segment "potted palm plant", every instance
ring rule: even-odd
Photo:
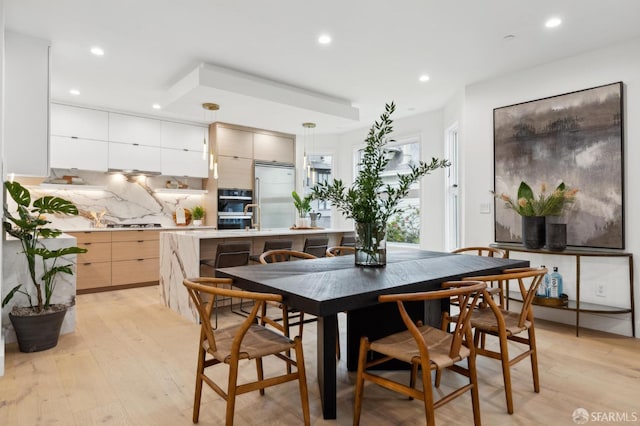
[[[298,218],[296,222],[296,227],[301,228],[308,228],[310,225],[310,221],[306,216],[311,210],[311,202],[313,198],[311,194],[304,197],[300,197],[300,196],[296,191],[292,191],[292,195],[294,202],[294,206],[298,213]]]
[[[407,195],[411,185],[423,176],[439,168],[447,167],[451,164],[446,160],[432,159],[430,163],[420,161],[417,165],[411,164],[409,173],[397,175],[398,185],[393,186],[383,183],[382,175],[390,160],[384,147],[389,141],[389,136],[393,129],[391,115],[395,110],[395,103],[385,104],[385,111],[371,128],[365,140],[366,144],[358,175],[350,188],[346,188],[341,179],[335,179],[331,182],[325,182],[315,185],[312,191],[312,196],[317,199],[327,200],[335,206],[347,217],[355,220],[356,242],[355,264],[362,266],[384,266],[386,262],[386,227],[390,217],[400,212],[399,201]]]
[[[201,225],[205,215],[205,211],[203,207],[199,205],[194,207],[191,211],[193,222],[192,222],[194,226],[199,226]]]
[[[46,214],[78,215],[78,208],[69,201],[56,196],[45,196],[34,200],[32,205],[29,191],[17,182],[4,182],[5,189],[17,205],[17,212],[11,213],[5,203],[3,227],[6,233],[20,241],[22,250],[27,262],[28,274],[32,285],[19,284],[10,290],[2,302],[3,309],[17,294],[26,297],[27,306],[14,305],[9,316],[22,352],[32,352],[44,350],[56,346],[60,330],[67,308],[65,304],[55,304],[51,301],[57,286],[56,276],[60,273],[73,275],[72,263],[65,256],[84,253],[88,250],[73,246],[53,249],[46,248],[44,240],[59,237],[63,231],[46,227],[51,222],[46,219]]]

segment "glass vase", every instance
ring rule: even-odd
[[[378,267],[382,267],[386,265],[386,224],[374,223],[356,223],[355,228],[355,266]]]

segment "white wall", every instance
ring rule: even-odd
[[[640,137],[638,119],[640,111],[640,38],[633,41],[590,52],[514,73],[466,87],[462,114],[465,122],[461,150],[464,165],[462,178],[465,209],[464,214],[464,245],[485,245],[494,240],[493,215],[483,215],[478,212],[481,203],[493,203],[490,191],[493,187],[493,109],[499,107],[620,81],[624,81],[625,126],[624,163],[625,211],[625,234],[627,251],[640,255],[640,220],[636,213],[640,207],[640,193],[635,189],[640,181],[640,170],[633,161],[640,158],[640,148],[637,142]],[[606,316],[590,315],[581,318],[581,323],[587,327],[601,329],[630,335],[630,315]],[[607,280],[607,298],[600,299],[603,304],[614,303],[622,299],[628,300],[628,285],[624,282]],[[539,314],[572,323],[575,317],[567,312],[547,311]],[[597,281],[608,274],[604,269],[595,268],[589,278]],[[545,261],[548,267],[559,261],[556,256]],[[586,282],[583,287],[587,291],[596,286]],[[569,272],[573,266],[567,264],[564,271]],[[637,289],[638,278],[636,274],[634,285]],[[640,299],[636,297],[636,307]]]
[[[3,166],[4,162],[4,158],[2,158],[4,133],[4,26],[4,0],[0,0],[0,176],[4,176]],[[0,332],[0,376],[4,376],[4,361],[5,355],[4,334]],[[4,205],[4,191],[0,191],[0,204]],[[0,261],[0,277],[3,277],[2,263]],[[2,259],[2,246],[0,243],[0,259]],[[0,284],[0,300],[2,300],[3,296]],[[0,315],[0,330],[2,330],[2,320]]]

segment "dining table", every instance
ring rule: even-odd
[[[389,249],[387,253],[387,264],[383,267],[368,267],[356,266],[353,255],[217,269],[218,276],[232,278],[235,286],[248,291],[281,294],[287,307],[317,316],[317,375],[324,419],[337,419],[337,378],[336,341],[338,326],[337,313],[347,312],[347,369],[353,371],[357,366],[358,349],[360,336],[365,335],[373,339],[401,330],[404,326],[397,312],[396,304],[379,304],[378,299],[379,295],[387,294],[432,291],[440,288],[443,282],[457,280],[463,277],[496,274],[505,269],[529,266],[529,261],[525,260],[497,258],[412,249]],[[427,323],[433,325],[439,321],[442,309],[448,309],[448,305],[439,303],[420,307],[412,313]]]

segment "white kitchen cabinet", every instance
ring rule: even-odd
[[[107,112],[93,109],[51,103],[51,135],[64,136],[106,141],[108,140],[108,123],[109,121]]]
[[[129,171],[161,172],[161,148],[142,145],[111,142],[109,144],[108,166],[110,169]]]
[[[162,131],[161,146],[164,148],[169,148],[202,152],[204,147],[208,152],[208,143],[207,139],[208,129],[204,127],[172,122],[162,121]]]
[[[51,146],[50,167],[55,168],[100,171],[104,172],[108,170],[108,142],[95,140],[56,136],[51,135]]]
[[[115,142],[154,146],[161,146],[161,137],[162,121],[158,120],[122,114],[113,113],[109,113],[109,142]]]
[[[186,176],[200,178],[208,178],[208,158],[202,159],[202,152],[163,148],[161,150],[161,169],[162,175],[173,176]]]
[[[49,42],[9,31],[5,32],[4,60],[5,64],[4,75],[4,127],[3,154],[6,174],[12,173],[29,176],[48,176],[49,170]]]
[[[294,139],[291,137],[285,137],[277,135],[258,133],[253,134],[253,141],[254,159],[262,161],[285,163],[294,163]]]

